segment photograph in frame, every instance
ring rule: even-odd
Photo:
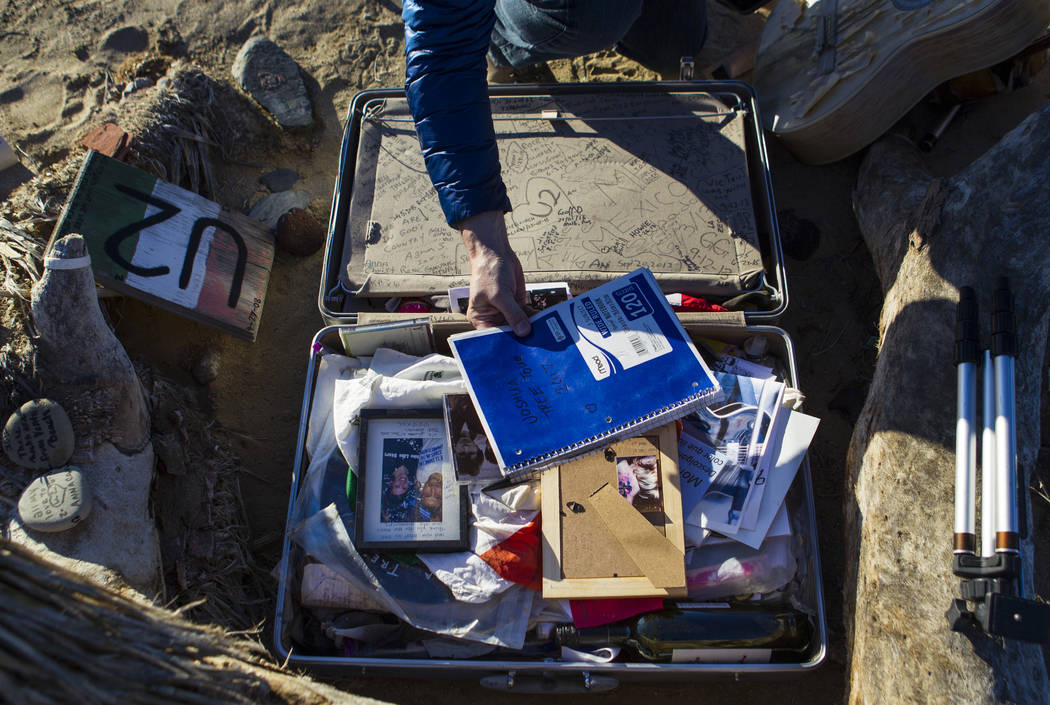
[[[365,410],[361,414],[360,457],[358,467],[356,547],[360,550],[396,550],[409,549],[425,552],[444,552],[466,550],[469,546],[469,505],[466,488],[457,484],[451,460],[444,416],[441,410]]]
[[[677,424],[671,423],[648,431],[639,436],[614,442],[604,452],[585,455],[545,471],[540,475],[542,516],[553,519],[541,522],[542,541],[543,597],[551,599],[579,599],[641,597],[683,597],[688,593],[685,584],[668,586],[654,584],[648,577],[634,572],[639,564],[633,560],[625,560],[625,545],[590,503],[590,498],[610,484],[648,526],[656,542],[663,538],[684,561],[685,545],[678,460]]]

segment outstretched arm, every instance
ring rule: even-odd
[[[520,263],[510,246],[502,215],[512,209],[500,173],[500,166],[488,98],[485,57],[495,19],[494,0],[403,0],[403,16],[406,26],[406,92],[416,125],[424,160],[448,223],[461,231],[471,262],[471,299],[467,315],[475,327],[486,327],[506,322],[520,335],[526,334],[530,327],[520,302],[524,299],[524,280]]]

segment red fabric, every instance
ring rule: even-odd
[[[480,555],[480,557],[504,579],[538,591],[542,586],[540,539],[540,521],[538,517],[507,538]]]
[[[677,305],[672,305],[672,309],[677,312],[685,311],[692,312],[724,312],[729,310],[717,304],[711,303],[702,298],[693,297],[685,294],[681,294],[681,303]]]
[[[663,609],[663,598],[611,598],[604,599],[570,600],[570,607],[575,627],[579,629],[608,624],[647,612]]]

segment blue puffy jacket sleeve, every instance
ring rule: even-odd
[[[454,225],[471,216],[490,210],[510,211],[511,207],[500,173],[500,166],[488,98],[486,54],[495,20],[494,0],[404,0],[402,16],[406,27],[406,93],[415,122],[424,160],[448,223]]]

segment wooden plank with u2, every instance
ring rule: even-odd
[[[274,234],[266,225],[133,167],[90,150],[85,160],[52,240],[74,233],[84,236],[97,282],[104,286],[248,340],[256,339],[274,253]]]

